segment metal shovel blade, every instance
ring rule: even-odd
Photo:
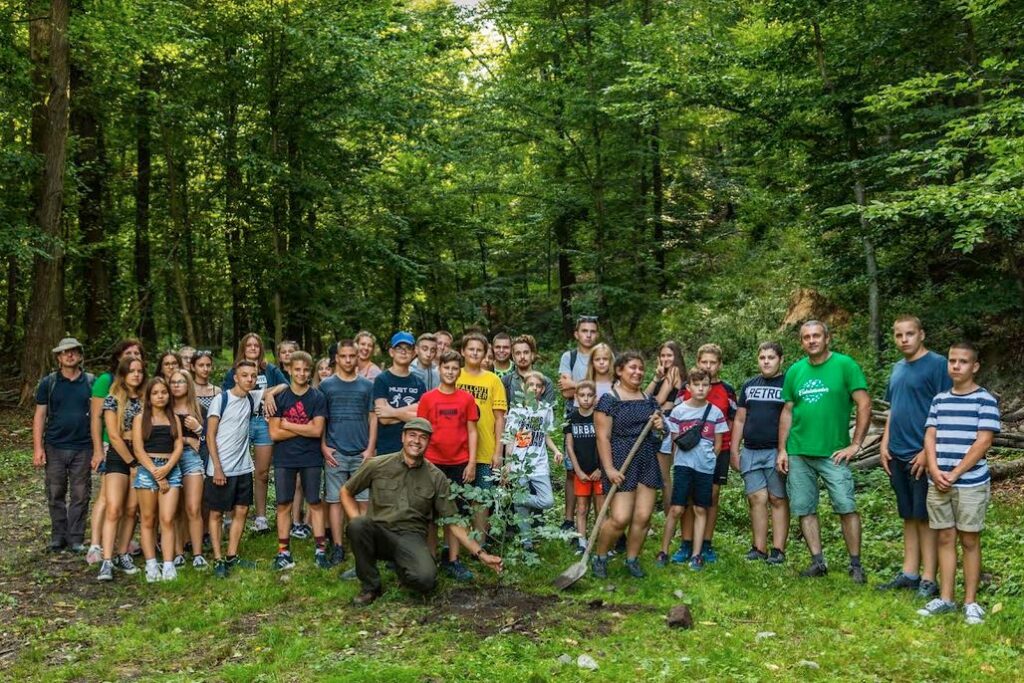
[[[564,590],[578,581],[586,575],[588,569],[589,563],[586,558],[573,564],[553,581],[553,586],[559,590]]]

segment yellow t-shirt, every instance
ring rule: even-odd
[[[457,381],[457,387],[472,394],[479,410],[480,418],[476,423],[478,437],[476,462],[490,465],[497,445],[495,434],[495,410],[507,411],[506,393],[501,380],[493,372],[483,371],[475,376],[469,374],[463,367]]]

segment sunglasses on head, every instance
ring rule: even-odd
[[[599,320],[598,316],[590,315],[582,315],[578,317],[577,322],[588,322],[597,323]]]
[[[192,355],[193,359],[199,359],[197,358],[207,357],[212,358],[212,351],[208,350],[198,350]]]

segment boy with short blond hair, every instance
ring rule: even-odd
[[[954,597],[957,563],[957,537],[963,550],[964,610],[966,624],[981,624],[984,618],[984,610],[976,601],[981,569],[980,537],[990,497],[991,478],[986,458],[995,434],[1000,431],[1000,414],[996,398],[974,381],[980,366],[977,349],[971,343],[961,342],[950,347],[947,362],[949,375],[953,381],[952,389],[939,394],[933,399],[926,423],[925,445],[930,483],[927,496],[929,525],[938,531],[938,547],[940,595],[918,611],[919,615],[930,616],[957,611]]]

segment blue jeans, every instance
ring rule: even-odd
[[[550,478],[547,474],[541,475],[524,476],[519,479],[519,486],[527,489],[528,495],[520,502],[516,503],[515,508],[518,518],[518,525],[523,538],[528,538],[532,527],[531,523],[533,514],[549,508],[553,506],[554,500]]]

